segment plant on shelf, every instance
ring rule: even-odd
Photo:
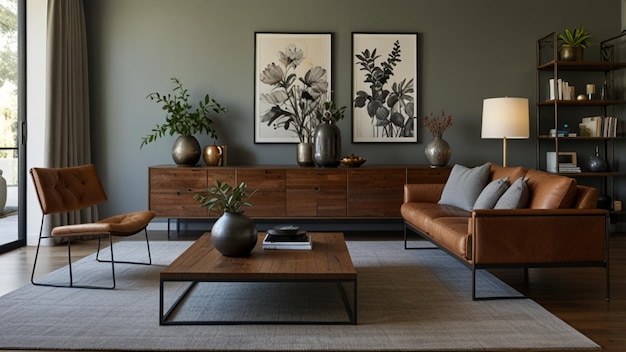
[[[323,123],[328,123],[333,124],[343,119],[345,114],[346,106],[344,106],[337,108],[333,101],[327,101],[323,103],[321,108],[316,110],[316,115],[318,122]]]
[[[234,187],[225,182],[216,179],[216,185],[208,188],[205,192],[201,192],[194,195],[194,199],[200,202],[200,207],[208,207],[209,210],[216,208],[222,214],[213,225],[211,229],[211,238],[213,245],[222,255],[236,257],[247,256],[256,245],[258,238],[258,233],[254,222],[244,214],[243,206],[252,206],[248,199],[256,192],[256,190],[250,193],[246,192],[247,185],[242,181],[238,186]]]
[[[444,110],[441,111],[441,116],[436,116],[431,113],[430,116],[426,116],[422,118],[421,123],[423,126],[427,127],[433,136],[434,137],[442,137],[444,132],[448,127],[452,126],[452,119],[451,115],[446,116]]]
[[[217,140],[217,133],[213,125],[213,121],[210,117],[210,113],[223,113],[227,111],[225,108],[207,94],[198,103],[195,110],[189,101],[190,93],[182,84],[179,79],[174,77],[170,79],[175,85],[171,93],[163,94],[156,92],[149,94],[147,98],[160,104],[166,113],[165,122],[154,127],[151,133],[142,138],[140,148],[166,135],[179,135],[172,151],[172,156],[177,164],[194,165],[199,160],[201,152],[200,146],[194,135],[198,133],[206,132],[212,139]]]
[[[165,121],[162,125],[157,124],[156,128],[152,129],[152,133],[142,138],[141,147],[167,134],[173,136],[174,134],[186,136],[192,136],[198,133],[206,132],[212,139],[218,139],[217,133],[213,126],[213,121],[209,116],[210,112],[219,113],[223,113],[228,110],[206,94],[203,100],[200,100],[196,109],[192,111],[192,106],[189,102],[190,95],[188,89],[184,88],[182,84],[178,78],[173,77],[171,80],[175,85],[173,92],[175,94],[163,94],[156,92],[150,94],[146,97],[158,103],[162,103],[162,110],[166,110],[166,117]]]
[[[559,49],[560,59],[566,61],[581,61],[583,57],[583,49],[593,45],[590,34],[585,29],[583,25],[572,30],[566,28],[563,33],[559,33],[558,38],[561,43],[561,45]]]
[[[566,46],[587,48],[593,44],[590,39],[591,39],[591,35],[585,30],[583,24],[578,28],[574,28],[573,30],[565,29],[564,32],[559,34],[559,38],[562,42],[561,47]]]
[[[430,165],[434,167],[446,165],[450,159],[451,155],[451,149],[448,143],[442,138],[445,130],[452,125],[452,119],[451,115],[446,115],[442,108],[441,116],[437,116],[431,113],[430,116],[426,116],[421,119],[421,124],[429,129],[434,138],[431,142],[426,145],[424,150],[425,156]]]

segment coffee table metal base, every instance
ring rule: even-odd
[[[177,280],[168,280],[160,279],[160,325],[227,325],[250,324],[273,324],[292,325],[301,324],[322,325],[357,324],[357,280],[343,281],[329,280],[325,281],[313,280],[304,280],[274,281],[275,282],[287,282],[291,283],[304,282],[336,282],[346,310],[347,319],[338,321],[315,320],[309,321],[293,321],[241,320],[191,320],[193,321],[182,320],[182,321],[171,319],[172,314],[184,301],[195,286],[201,282],[228,282],[226,281],[215,281],[203,280],[199,281]],[[167,282],[180,282],[182,281],[191,283],[186,289],[165,312],[164,300],[165,286]],[[351,303],[344,285],[352,286],[352,301]],[[255,281],[253,282],[269,282],[268,281]]]

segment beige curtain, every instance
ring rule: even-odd
[[[88,66],[86,28],[82,0],[48,0],[47,79],[47,93],[45,159],[45,167],[63,167],[87,164],[91,162],[90,147],[90,131]],[[94,221],[97,217],[97,208],[89,209],[62,216],[47,217],[46,231],[54,226]]]

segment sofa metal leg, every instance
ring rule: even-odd
[[[407,225],[405,221],[404,226],[404,249],[407,250],[426,249],[424,250],[435,249],[439,249],[436,245],[432,246],[424,247],[409,247],[408,242],[408,232],[410,231],[415,233],[421,237],[422,238],[424,238],[423,234],[422,236],[418,231],[412,231]]]

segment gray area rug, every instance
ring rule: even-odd
[[[358,325],[255,325],[159,326],[159,272],[188,246],[187,242],[152,242],[153,259],[159,265],[147,266],[117,264],[118,289],[112,290],[91,290],[26,286],[0,298],[0,349],[112,350],[162,351],[181,350],[284,351],[290,350],[349,351],[463,351],[515,349],[600,349],[598,345],[529,299],[472,302],[470,292],[471,272],[448,255],[438,250],[404,250],[400,241],[356,241],[347,243],[358,274]],[[254,316],[266,314],[273,318],[345,314],[343,305],[336,298],[336,286],[321,285],[317,287],[274,285],[259,286],[206,284],[197,286],[178,314],[191,318]],[[77,262],[74,268],[75,280],[104,282],[109,279],[110,265],[96,262],[92,256]],[[479,275],[479,294],[510,294],[516,292],[490,274]],[[116,244],[116,256],[118,260],[143,257],[145,243],[128,241]],[[62,269],[44,277],[45,280],[63,280],[67,273]],[[175,296],[178,286],[168,290],[168,296]]]

